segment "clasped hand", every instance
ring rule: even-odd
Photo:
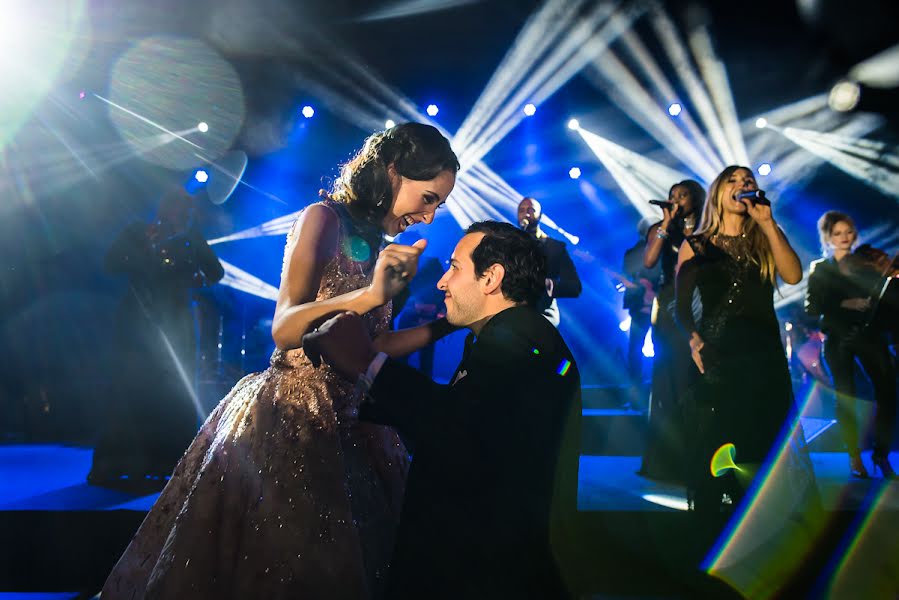
[[[369,287],[369,292],[379,305],[383,305],[402,291],[417,272],[419,258],[427,245],[427,240],[421,239],[410,245],[390,244],[380,252],[374,271],[372,282]]]

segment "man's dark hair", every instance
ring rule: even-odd
[[[501,287],[504,297],[514,302],[524,302],[533,306],[545,292],[546,266],[546,259],[539,242],[532,236],[507,223],[492,221],[483,221],[472,224],[467,230],[465,234],[482,233],[485,235],[471,254],[476,276],[481,277],[489,267],[496,263],[502,265],[505,271]]]

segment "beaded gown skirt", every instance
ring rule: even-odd
[[[393,429],[358,421],[358,399],[353,386],[325,367],[313,368],[301,349],[274,353],[268,370],[242,378],[211,414],[174,471],[172,477],[107,580],[102,592],[103,600],[123,598],[230,598],[353,599],[379,597],[385,583],[410,459]],[[340,251],[325,269],[317,299],[326,299],[369,284],[374,260],[354,261],[349,252]],[[390,317],[389,306],[364,315],[372,335],[387,329]],[[342,226],[340,249],[352,246]],[[288,235],[288,256],[293,246]]]

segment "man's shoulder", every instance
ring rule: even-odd
[[[495,321],[483,333],[477,341],[484,353],[490,360],[508,362],[519,360],[526,356],[543,356],[547,358],[561,357],[573,361],[570,351],[560,333],[545,317],[531,306],[519,306],[505,310],[494,317]]]

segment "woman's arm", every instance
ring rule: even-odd
[[[746,201],[747,211],[751,217],[755,220],[767,238],[772,251],[776,270],[784,282],[788,284],[798,284],[802,278],[802,267],[798,256],[791,246],[784,232],[774,221],[770,205],[764,204],[756,204]]]
[[[299,229],[296,240],[283,269],[272,327],[272,335],[278,349],[287,350],[300,347],[302,337],[313,323],[335,312],[351,311],[363,314],[382,304],[367,287],[322,301],[315,301],[325,266],[336,255],[339,225],[337,215],[329,208],[319,203],[308,207],[296,225]]]
[[[667,235],[667,229],[664,222],[653,225],[649,230],[647,234],[647,240],[643,256],[643,265],[647,268],[651,268],[655,266],[660,258],[661,252],[664,246],[668,241],[668,237],[659,237],[658,232],[662,231]]]
[[[460,328],[450,324],[444,317],[428,323],[415,327],[404,329],[384,332],[373,341],[377,351],[385,353],[392,358],[396,358],[408,355],[419,350],[424,347],[434,343],[449,334]]]

